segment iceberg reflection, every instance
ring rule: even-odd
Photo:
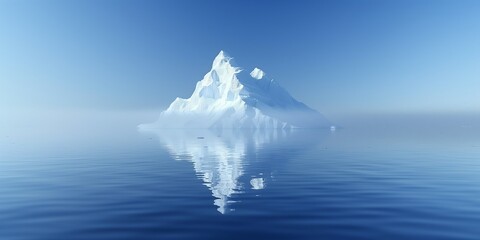
[[[235,202],[231,199],[234,195],[244,193],[248,191],[261,191],[265,189],[273,178],[272,174],[276,168],[295,154],[315,145],[329,133],[316,131],[307,134],[302,130],[253,130],[249,131],[228,129],[218,130],[189,129],[181,130],[162,130],[153,132],[158,136],[161,143],[175,160],[187,160],[191,162],[197,175],[209,189],[215,199],[214,204],[219,212],[223,214],[235,210],[230,207]]]

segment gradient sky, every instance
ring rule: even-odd
[[[480,110],[480,1],[403,0],[371,1],[117,1],[110,0],[93,1],[0,1],[0,109],[28,108],[43,109],[163,109],[176,97],[188,97],[193,91],[196,83],[210,69],[213,58],[222,49],[235,58],[235,63],[248,71],[258,66],[276,80],[299,100],[329,116],[355,112],[468,112]]]

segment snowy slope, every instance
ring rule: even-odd
[[[231,58],[221,51],[214,60],[210,71],[197,84],[192,96],[188,99],[176,98],[168,108],[162,112],[157,122],[139,126],[144,128],[272,128],[319,127],[327,127],[331,125],[322,115],[296,100],[273,79],[269,79],[263,71],[257,68],[252,71],[249,76],[240,80],[237,75],[241,72],[240,68],[231,65]]]

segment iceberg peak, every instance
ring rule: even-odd
[[[212,66],[212,68],[214,68],[226,63],[230,63],[229,62],[232,58],[222,50],[217,54],[217,55],[214,60]]]
[[[264,78],[265,74],[266,76],[265,72],[264,72],[260,69],[255,67],[253,71],[250,73],[251,77],[252,77],[259,80],[263,78]]]

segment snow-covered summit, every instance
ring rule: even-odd
[[[282,128],[305,127],[330,127],[329,123],[322,115],[295,99],[273,79],[269,79],[262,70],[255,68],[246,78],[238,79],[241,69],[230,64],[232,59],[224,51],[220,51],[213,61],[211,70],[198,82],[191,97],[187,99],[176,98],[166,110],[162,112],[157,122],[139,126],[143,128]]]
[[[219,52],[219,53],[215,58],[212,64],[212,69],[218,67],[219,67],[223,64],[227,64],[232,58],[229,56],[228,56],[223,50]]]

